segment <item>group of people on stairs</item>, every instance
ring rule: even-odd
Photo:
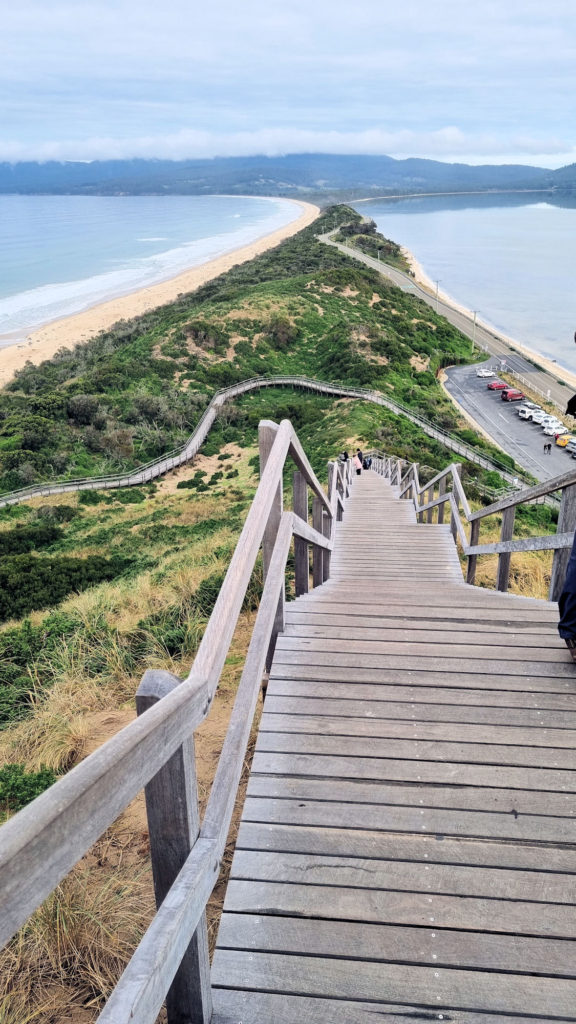
[[[372,462],[372,458],[369,456],[364,456],[361,449],[357,449],[356,455],[352,456],[352,461],[357,475],[361,474],[362,469],[370,469]],[[349,456],[346,450],[340,455],[340,461],[345,462],[349,462]]]

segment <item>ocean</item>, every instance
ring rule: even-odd
[[[299,208],[286,200],[252,197],[198,196],[134,197],[26,196],[0,195],[0,345],[19,339],[41,325],[81,311],[106,300],[167,280],[190,268],[241,247],[294,221],[300,214]]]
[[[439,290],[470,310],[477,310],[478,319],[576,372],[576,346],[574,342],[576,327],[576,201],[550,194],[518,193],[422,197],[407,199],[363,202],[356,205],[357,211],[373,219],[382,233],[410,250],[433,281],[439,280]]]

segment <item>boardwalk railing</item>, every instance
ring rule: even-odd
[[[288,420],[278,425],[265,420],[259,425],[261,480],[189,676],[183,681],[164,671],[146,671],[137,693],[138,718],[0,828],[0,940],[5,944],[145,785],[157,914],[101,1014],[99,1024],[153,1024],[165,1000],[170,1024],[191,1021],[208,1024],[212,1013],[205,906],[218,877],[265,665],[269,665],[277,631],[283,627],[286,562],[294,539],[297,594],[309,591],[309,547],[313,552],[312,586],[328,579],[335,521],[341,518],[351,482],[351,463],[330,463],[328,494],[320,485]],[[200,824],[197,800],[193,732],[209,713],[260,546],[263,554],[264,589],[228,729],[204,817]],[[293,478],[293,510],[283,510],[283,473],[288,457],[296,467]],[[312,525],[309,521],[309,493],[312,498]]]
[[[400,497],[413,501],[420,522],[433,523],[436,509],[436,522],[443,523],[446,504],[450,511],[450,525],[455,542],[459,543],[467,561],[467,582],[474,585],[478,556],[498,554],[496,590],[508,591],[512,553],[545,550],[553,550],[554,554],[549,595],[551,600],[558,600],[563,586],[576,526],[576,470],[515,493],[507,495],[475,512],[471,510],[460,477],[461,465],[452,464],[425,483],[420,484],[417,463],[408,465],[398,484],[398,466],[401,460],[379,455],[373,458],[372,468],[400,486]],[[516,507],[540,499],[557,491],[562,492],[556,533],[537,537],[513,538]],[[500,541],[483,545],[479,543],[481,521],[496,514],[501,515]],[[470,525],[469,538],[466,534],[465,523]]]
[[[36,484],[0,496],[0,507],[19,503],[34,497],[92,489],[113,489],[138,485],[151,481],[188,462],[197,454],[217,417],[219,409],[227,402],[244,393],[266,387],[294,387],[317,393],[350,397],[372,402],[388,409],[395,414],[404,416],[451,451],[484,468],[498,471],[502,477],[512,484],[522,473],[512,474],[507,466],[495,459],[480,453],[472,446],[436,426],[410,409],[385,397],[379,393],[362,387],[351,388],[296,375],[279,375],[252,378],[215,392],[194,431],[182,447],[174,450],[161,457],[127,472],[106,476],[82,478]]]

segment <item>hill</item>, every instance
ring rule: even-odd
[[[476,166],[414,158],[399,160],[386,156],[298,154],[278,157],[254,156],[179,161],[157,160],[115,160],[86,163],[62,162],[0,164],[0,193],[30,194],[35,193],[102,195],[133,194],[209,194],[220,193],[262,195],[293,195],[314,193],[320,196],[341,192],[366,195],[372,192],[407,192],[530,188],[547,187],[559,173],[525,165],[490,165]],[[565,183],[575,177],[568,174]]]
[[[157,483],[122,491],[86,491],[43,498],[0,510],[2,593],[0,636],[0,817],[15,811],[131,719],[134,694],[144,669],[158,667],[185,677],[216,598],[258,480],[257,425],[261,418],[291,418],[319,476],[326,479],[326,461],[344,448],[377,446],[420,464],[423,480],[451,460],[448,452],[411,423],[371,404],[270,388],[224,407],[197,460]],[[37,367],[27,365],[0,395],[0,484],[3,491],[27,480],[110,471],[157,455],[184,439],[212,392],[225,383],[268,372],[297,372],[382,389],[473,444],[491,449],[461,421],[436,379],[436,371],[448,362],[470,360],[470,342],[424,304],[316,240],[315,234],[335,222],[361,228],[361,217],[342,206],[256,260],[240,266],[176,302],[116,328]],[[91,1024],[153,913],[146,824],[141,796],[68,877],[0,956],[0,1017],[8,1024],[34,1020],[44,1024]],[[219,753],[261,589],[261,566],[257,566],[210,718],[196,736],[200,791],[203,800]],[[498,477],[465,462],[461,470],[468,495],[482,501],[480,484],[498,485]],[[551,511],[541,506],[518,511],[517,523],[527,529],[536,515],[542,533]],[[534,576],[530,563],[523,579],[515,565],[514,586]],[[221,894],[208,907],[213,925]]]

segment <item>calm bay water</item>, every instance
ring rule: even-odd
[[[3,335],[23,335],[42,324],[79,311],[106,300],[175,276],[183,271],[249,243],[290,223],[299,216],[299,209],[289,201],[246,197],[97,197],[0,195],[0,345]]]
[[[440,280],[440,290],[465,307],[478,311],[478,318],[576,372],[576,346],[573,341],[576,323],[576,202],[548,195],[517,194],[418,198],[369,202],[356,205],[359,212],[374,219],[383,234],[411,250],[431,280]]]

